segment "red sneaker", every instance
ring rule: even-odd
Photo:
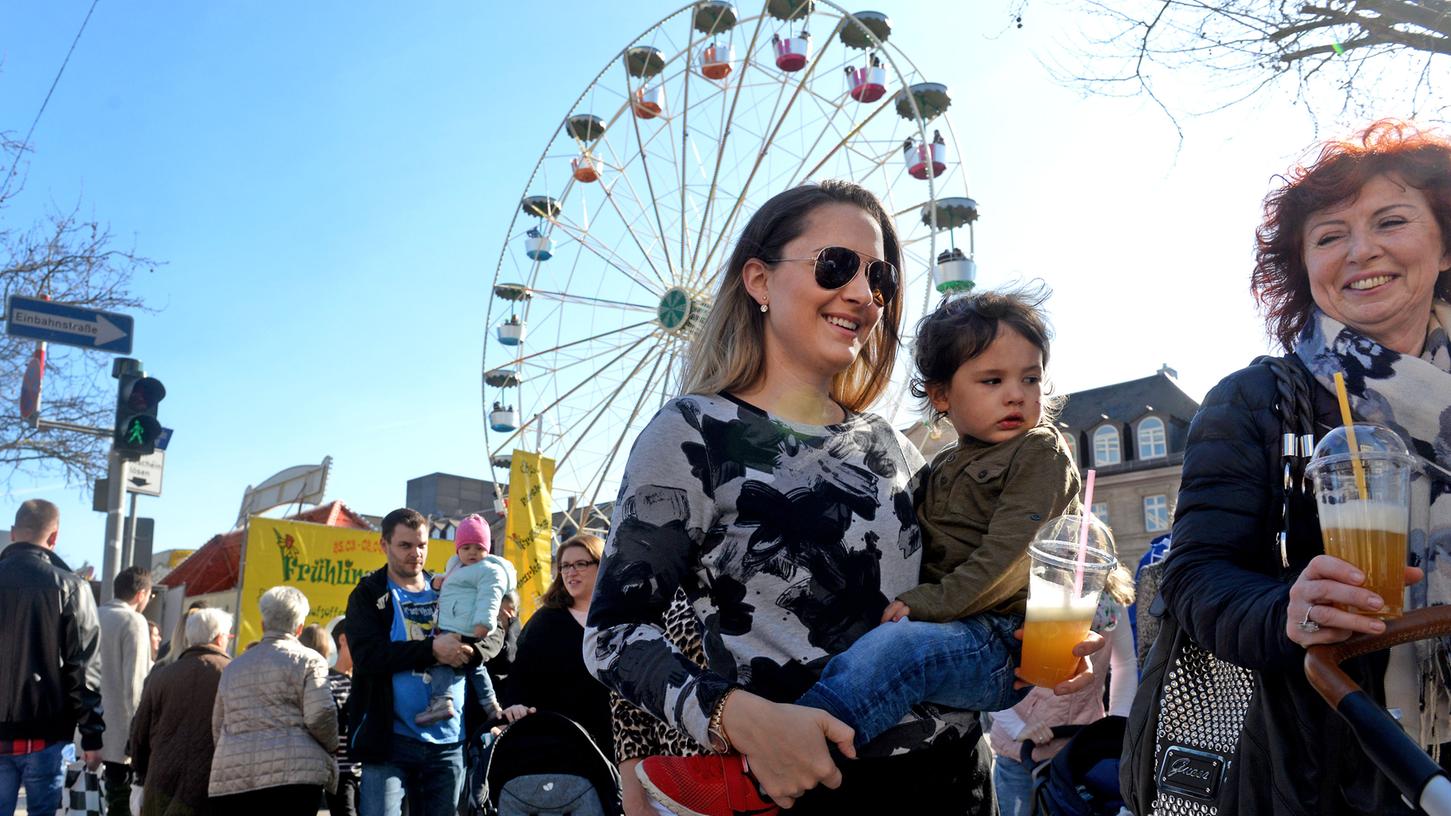
[[[641,761],[636,768],[636,773],[650,797],[679,816],[773,816],[781,810],[760,793],[754,780],[745,769],[740,754],[708,755],[688,757],[651,756]]]

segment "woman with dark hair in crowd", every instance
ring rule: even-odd
[[[1170,553],[1160,591],[1174,619],[1206,650],[1231,663],[1259,671],[1251,706],[1220,797],[1219,814],[1372,814],[1411,813],[1392,785],[1364,755],[1347,726],[1308,684],[1302,666],[1306,647],[1385,629],[1379,618],[1346,609],[1380,610],[1386,601],[1364,586],[1364,574],[1346,562],[1324,554],[1314,501],[1304,498],[1292,506],[1284,551],[1277,542],[1284,496],[1276,377],[1266,365],[1252,365],[1227,377],[1210,392],[1190,429]],[[1427,475],[1451,466],[1451,428],[1441,420],[1451,403],[1451,302],[1447,301],[1451,259],[1451,141],[1402,122],[1381,120],[1349,140],[1324,142],[1313,160],[1284,176],[1266,199],[1251,283],[1272,335],[1310,380],[1317,438],[1340,423],[1333,375],[1343,373],[1354,418],[1392,427],[1412,451],[1434,463]],[[1408,733],[1447,762],[1443,744],[1451,741],[1451,695],[1447,695],[1447,643],[1439,638],[1348,661],[1343,666],[1355,681],[1388,707],[1399,710]],[[1420,475],[1413,481],[1409,608],[1451,603],[1451,494],[1443,478]]]
[[[556,554],[553,580],[541,600],[541,605],[526,622],[520,634],[515,658],[501,696],[505,719],[512,723],[537,710],[552,711],[568,717],[586,730],[607,759],[614,761],[608,690],[588,673],[582,655],[585,619],[589,611],[604,544],[603,540],[591,534],[579,534],[562,543]]]

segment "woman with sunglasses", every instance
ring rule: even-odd
[[[690,350],[683,396],[665,405],[633,444],[586,632],[585,655],[591,671],[620,695],[721,754],[721,763],[744,761],[757,785],[738,785],[714,801],[685,804],[692,813],[763,812],[774,804],[800,813],[872,812],[993,813],[989,759],[975,714],[923,706],[858,751],[850,728],[823,711],[792,704],[815,682],[823,666],[880,622],[891,598],[917,585],[922,541],[912,504],[923,457],[883,419],[864,411],[888,386],[898,344],[901,304],[898,295],[899,244],[890,218],[870,192],[849,182],[830,181],[789,190],[767,201],[746,226],[726,266],[711,311]],[[709,668],[702,669],[674,650],[659,623],[676,589],[683,588],[700,620]]]
[[[515,659],[500,694],[504,718],[511,723],[540,709],[564,715],[584,728],[607,759],[614,760],[610,724],[610,704],[608,691],[590,676],[581,657],[585,618],[589,612],[604,543],[599,537],[580,533],[564,542],[555,555],[557,570],[539,605],[520,633]]]

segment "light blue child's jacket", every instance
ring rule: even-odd
[[[439,626],[444,631],[472,635],[476,624],[485,625],[491,630],[497,626],[497,619],[503,595],[518,588],[515,567],[502,557],[489,554],[473,565],[459,565],[456,555],[450,559],[439,597]]]

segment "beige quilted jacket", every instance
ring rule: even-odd
[[[317,653],[301,645],[292,634],[267,632],[260,643],[235,658],[222,673],[212,713],[212,730],[216,746],[209,781],[209,796],[222,796],[284,785],[317,785],[334,792],[338,773],[333,753],[339,740],[336,710],[327,680],[327,662]]]

